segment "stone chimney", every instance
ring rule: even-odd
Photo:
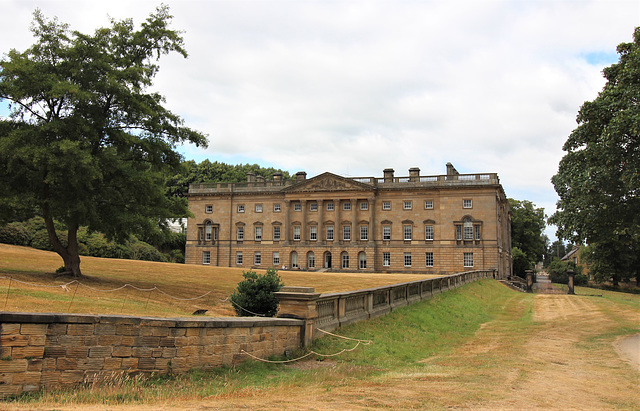
[[[281,173],[275,173],[273,176],[273,181],[276,182],[281,182],[283,179],[283,174]]]
[[[247,182],[251,183],[255,181],[255,174],[251,172],[247,172]]]
[[[394,171],[392,168],[388,168],[383,170],[384,177],[384,181],[385,183],[389,183],[393,182],[394,178]]]
[[[409,169],[410,182],[419,182],[420,170],[420,169],[416,167],[413,167]]]
[[[301,171],[296,173],[296,179],[297,181],[301,181],[306,180],[306,177],[307,173],[303,171]]]
[[[455,168],[449,161],[446,165],[447,173],[447,175],[458,175],[459,173]]]
[[[264,183],[265,182],[265,178],[263,176],[259,175],[256,176],[256,181],[260,183]]]

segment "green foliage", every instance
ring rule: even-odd
[[[161,253],[154,247],[144,242],[135,240],[131,243],[130,248],[132,252],[132,259],[149,261],[153,261],[162,262],[166,261],[162,253]]]
[[[54,250],[50,240],[48,231],[46,229],[42,229],[35,232],[32,237],[31,241],[30,246],[37,249],[49,251],[53,251]],[[56,230],[56,234],[59,240],[63,246],[67,246],[67,231]]]
[[[634,244],[630,245],[626,245],[617,241],[602,241],[583,248],[581,255],[589,266],[590,273],[596,283],[602,283],[611,281],[616,288],[620,281],[627,281],[632,277],[631,273],[640,269],[634,265],[640,263],[638,255],[640,249],[636,248]]]
[[[509,198],[512,214],[511,226],[512,244],[512,248],[516,247],[523,252],[531,266],[543,260],[547,245],[547,238],[543,233],[546,226],[544,208],[535,208],[535,204],[527,200],[521,201]]]
[[[0,228],[0,243],[11,244],[15,245],[26,246],[30,244],[32,236],[25,224],[20,222],[13,222],[15,223],[10,223]]]
[[[238,316],[252,316],[257,314],[272,317],[277,314],[279,302],[273,293],[279,291],[284,285],[275,268],[269,268],[264,275],[258,274],[253,271],[249,271],[243,272],[244,280],[238,283],[237,289],[230,297],[231,301]]]
[[[175,150],[176,145],[185,142],[206,146],[205,136],[184,126],[181,118],[163,107],[163,97],[156,92],[148,91],[159,68],[156,63],[161,55],[176,52],[186,57],[181,34],[169,28],[171,17],[166,6],[160,6],[137,30],[131,19],[120,21],[112,20],[109,27],[98,29],[92,35],[69,30],[68,25],[46,19],[39,10],[34,13],[33,31],[37,42],[23,52],[12,49],[0,62],[0,98],[9,102],[10,120],[0,121],[0,211],[19,203],[21,212],[38,210],[45,220],[46,228],[53,236],[52,247],[63,259],[66,269],[77,276],[81,275],[78,254],[77,231],[82,226],[123,242],[132,234],[147,233],[165,219],[186,216],[187,208],[184,199],[166,196],[165,178],[180,165],[181,157]],[[54,219],[63,224],[68,234],[68,245],[55,236]]]
[[[544,259],[544,267],[549,267],[554,258],[558,258],[559,259],[566,255],[573,247],[571,244],[567,244],[560,239],[555,241],[550,245],[547,248]]]
[[[570,261],[563,261],[556,258],[551,263],[548,270],[549,278],[553,283],[568,284],[568,270],[570,269],[574,271],[574,285],[587,285],[588,281],[587,276],[582,274],[582,267],[578,266],[574,263]]]
[[[256,164],[251,165],[247,164],[232,165],[216,162],[210,162],[207,158],[199,164],[192,160],[186,161],[182,163],[179,172],[170,177],[167,181],[168,193],[173,196],[183,197],[188,193],[189,184],[208,182],[243,182],[247,181],[247,174],[252,173],[257,176],[261,176],[268,180],[272,179],[274,174],[281,173],[284,179],[290,178],[289,173],[272,167],[264,168]]]
[[[517,247],[513,247],[512,250],[513,266],[513,270],[514,274],[522,278],[526,278],[526,271],[531,269],[532,265],[529,259],[525,253],[521,249]]]
[[[560,163],[558,173],[551,179],[560,199],[557,204],[557,211],[548,221],[558,226],[558,237],[592,245],[592,262],[595,266],[596,278],[612,277],[614,282],[634,276],[640,280],[640,111],[638,105],[640,92],[640,27],[635,29],[632,43],[623,43],[618,46],[619,62],[603,70],[607,83],[596,99],[583,104],[577,116],[578,127],[571,133],[563,148],[566,152]]]

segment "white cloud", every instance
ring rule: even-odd
[[[172,56],[164,57],[155,87],[167,96],[168,105],[187,120],[188,125],[209,134],[211,141],[208,151],[185,150],[200,161],[205,155],[213,160],[255,162],[293,171],[305,170],[311,176],[325,171],[353,175],[381,176],[384,168],[393,167],[398,175],[406,175],[409,167],[418,166],[424,174],[440,174],[449,160],[462,172],[498,172],[508,196],[528,199],[552,212],[556,196],[550,181],[562,156],[561,146],[576,125],[575,117],[582,102],[594,99],[604,83],[600,70],[613,61],[593,63],[593,56],[611,56],[619,43],[631,41],[633,29],[640,24],[640,3],[633,1],[417,1],[204,1],[169,1],[176,29],[183,29],[189,59]],[[35,6],[84,32],[108,23],[107,14],[115,18],[132,17],[138,24],[158,5],[154,2],[12,1],[0,0],[3,10],[0,20],[3,53],[11,47],[22,49],[32,42],[28,28]]]

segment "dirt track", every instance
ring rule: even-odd
[[[471,341],[448,355],[424,359],[411,372],[386,374],[374,380],[350,381],[344,384],[283,387],[275,391],[257,390],[230,396],[210,398],[196,402],[130,407],[111,407],[107,409],[170,409],[183,410],[248,409],[362,409],[366,408],[421,409],[467,408],[474,409],[578,409],[583,410],[640,409],[640,373],[635,366],[620,356],[613,345],[617,337],[612,331],[620,328],[620,322],[632,327],[640,324],[640,314],[624,307],[611,312],[598,297],[558,295],[535,295],[532,302],[514,295],[506,304],[500,317],[482,326]],[[523,326],[515,319],[531,314],[534,320]],[[85,406],[71,409],[105,409]]]

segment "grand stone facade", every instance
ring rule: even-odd
[[[191,185],[189,192],[189,207],[194,216],[188,220],[186,255],[186,263],[248,268],[267,268],[371,272],[408,272],[438,274],[495,269],[500,278],[511,274],[510,208],[497,174],[459,174],[449,162],[446,175],[421,176],[419,168],[411,168],[407,177],[395,177],[393,169],[385,169],[383,177],[344,177],[327,172],[308,179],[305,172],[298,172],[295,179],[285,181],[280,174],[269,181],[250,175],[245,183],[208,183]]]

